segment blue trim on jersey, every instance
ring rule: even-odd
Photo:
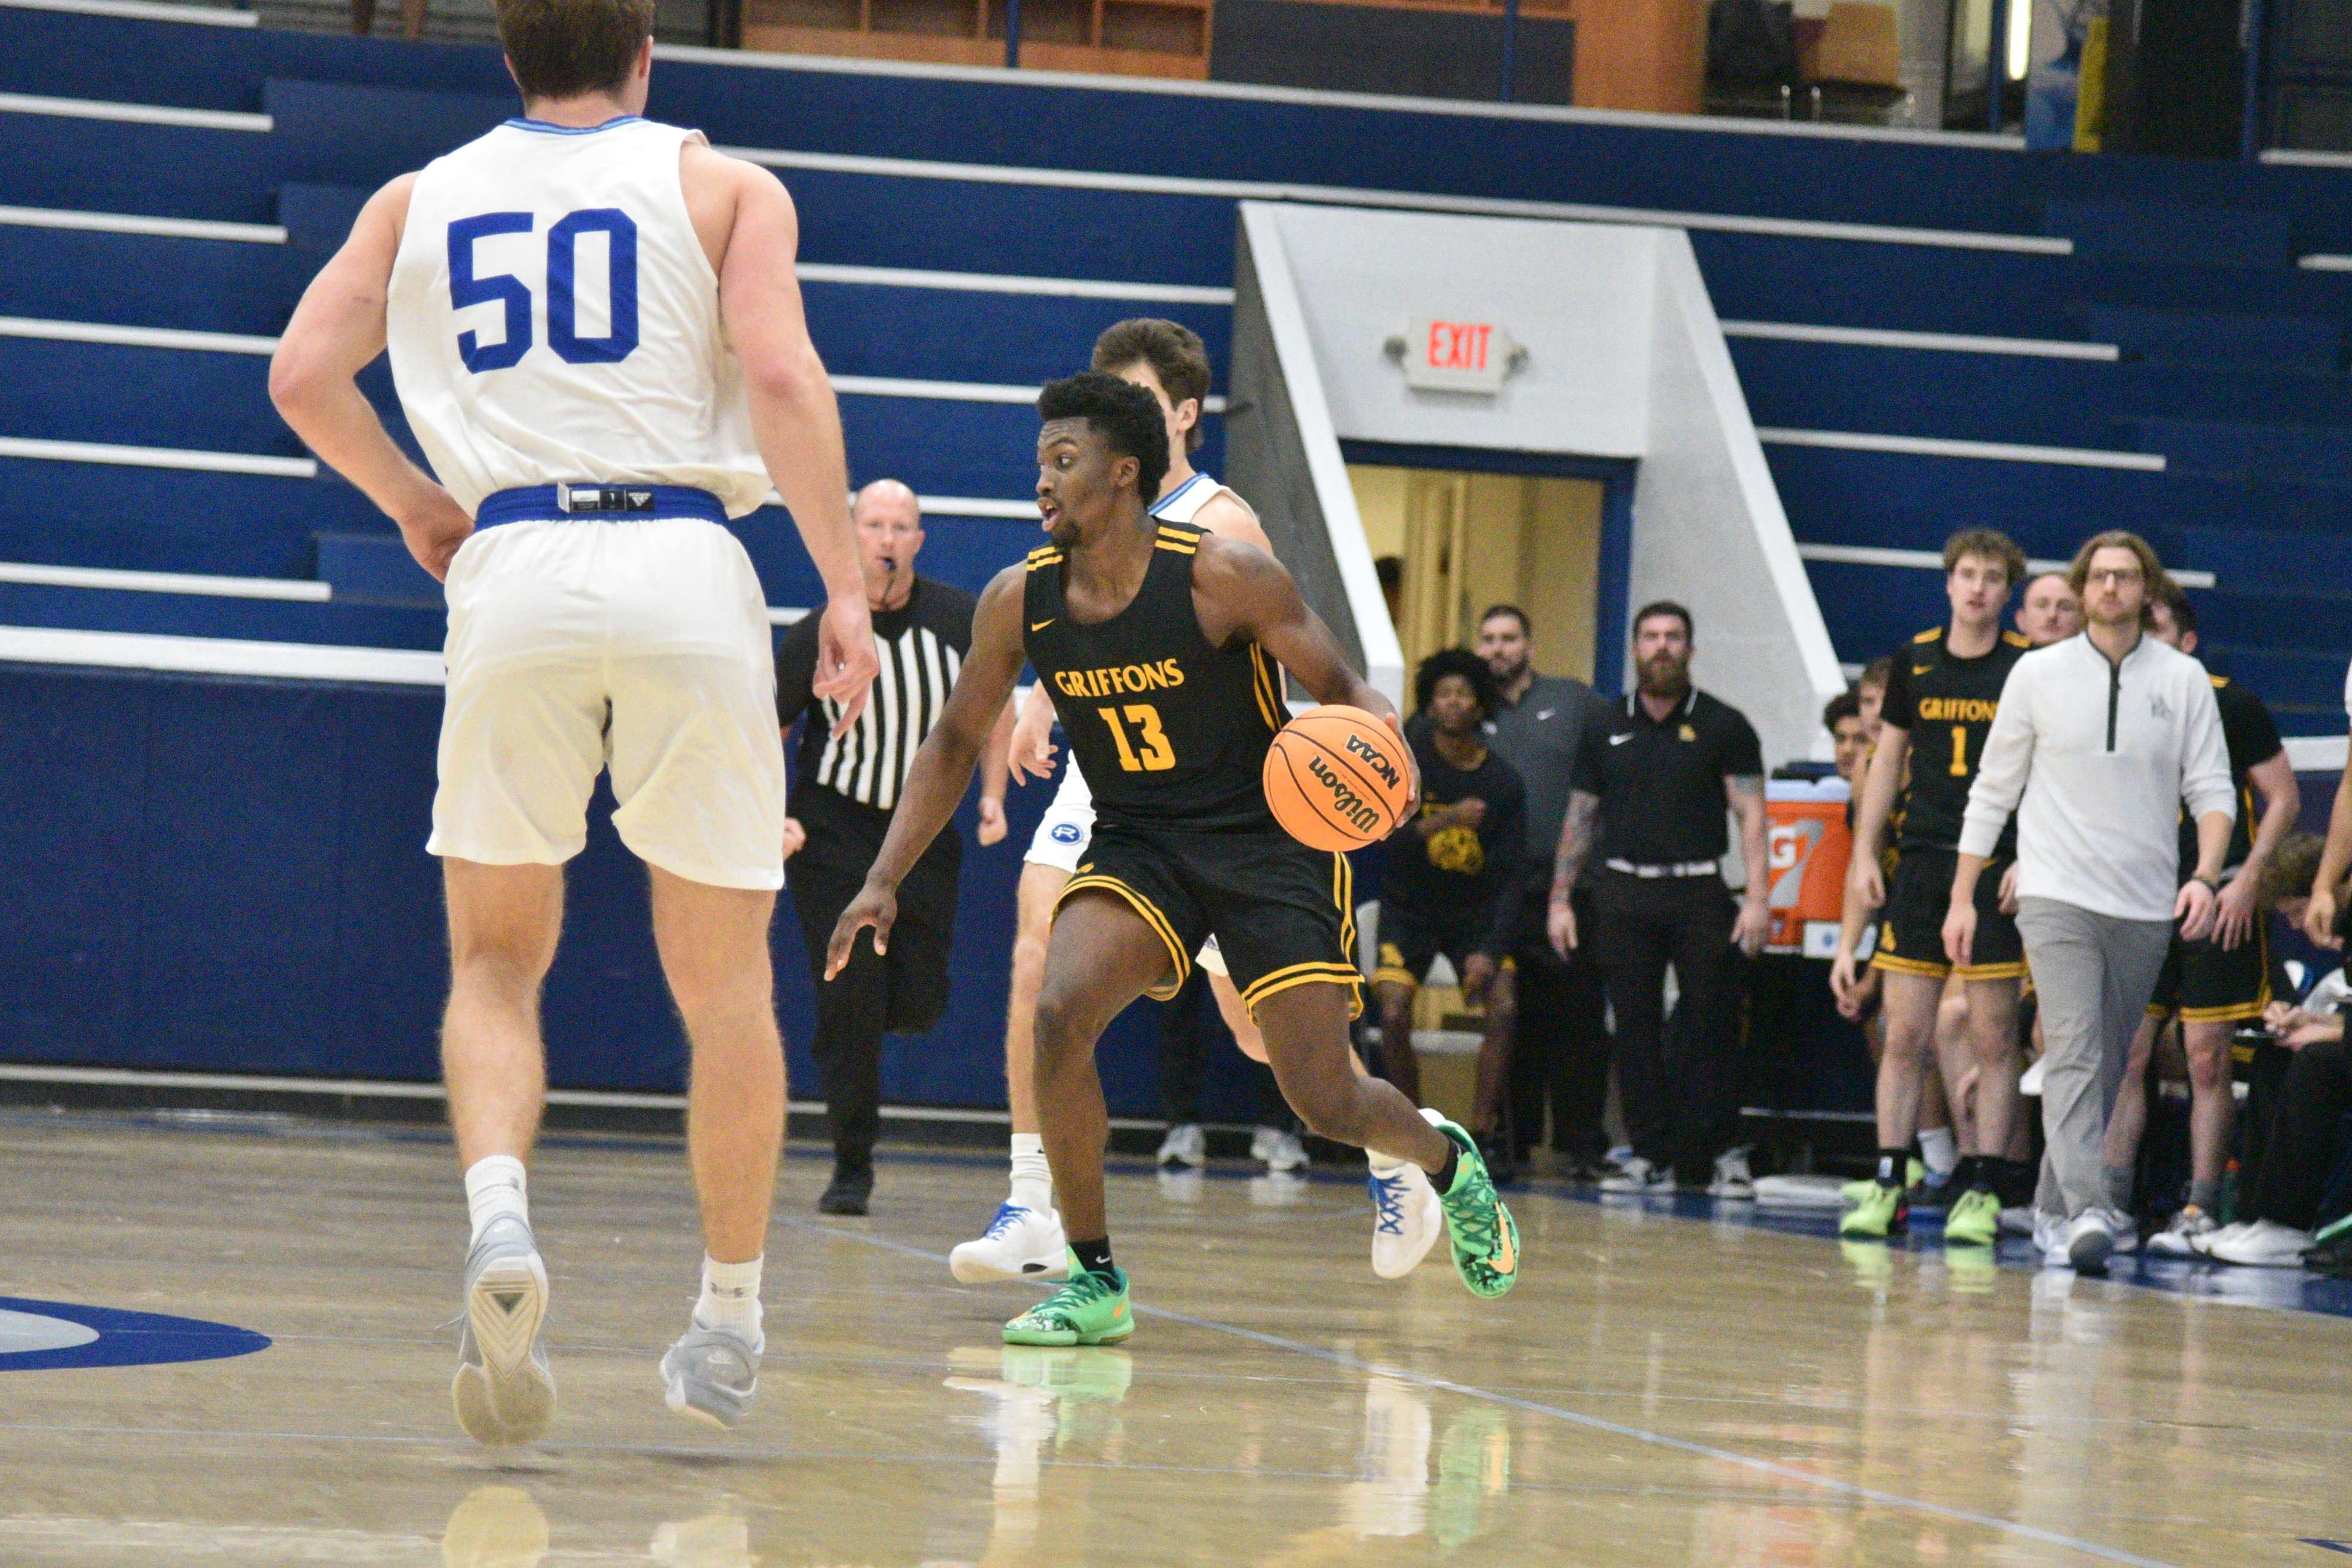
[[[1204,472],[1196,471],[1192,477],[1172,492],[1155,502],[1150,510],[1150,514],[1156,517],[1163,514],[1164,509],[1171,506],[1198,485],[1206,484],[1215,489],[1218,482]]]
[[[698,518],[724,526],[728,517],[717,496],[696,488],[662,485],[613,484],[592,487],[618,494],[618,504],[589,510],[567,510],[560,504],[556,484],[505,489],[485,498],[477,511],[477,530],[521,521],[653,521],[657,519]],[[592,488],[575,484],[574,489]]]
[[[534,132],[572,136],[591,135],[614,127],[641,121],[644,117],[635,115],[622,115],[591,127],[570,127],[537,121],[524,117],[512,117],[503,121],[504,125]]]

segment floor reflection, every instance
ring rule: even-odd
[[[947,1388],[984,1396],[991,1402],[978,1420],[995,1447],[991,1525],[982,1564],[1008,1564],[1032,1561],[1044,1541],[1083,1554],[1095,1470],[1076,1467],[1046,1478],[1047,1450],[1076,1452],[1090,1461],[1117,1464],[1123,1436],[1118,1408],[1127,1396],[1133,1376],[1129,1352],[1107,1347],[1044,1347],[1006,1345],[994,1348],[962,1347],[950,1352],[950,1363],[962,1371],[943,1380]]]
[[[537,1568],[548,1552],[550,1540],[548,1520],[530,1493],[512,1486],[490,1485],[478,1488],[460,1500],[448,1518],[442,1542],[443,1568]]]

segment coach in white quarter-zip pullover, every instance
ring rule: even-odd
[[[2118,531],[2095,536],[2078,552],[2069,577],[2086,611],[2085,632],[2021,658],[2008,678],[1969,796],[1944,936],[1952,962],[1965,965],[1975,932],[1975,885],[2013,808],[2018,815],[2019,927],[2041,1004],[2046,1046],[2042,1105],[2048,1150],[2037,1198],[2037,1237],[2052,1265],[2102,1269],[2123,1225],[2127,1194],[2114,1191],[2101,1157],[2106,1120],[2116,1096],[2133,1033],[2151,994],[2176,921],[2191,941],[2208,931],[2235,808],[2227,750],[2211,684],[2201,664],[2146,635],[2145,609],[2165,575],[2151,549],[2137,536]],[[2180,882],[2179,825],[2184,803],[2198,825],[2199,855],[2191,879]]]

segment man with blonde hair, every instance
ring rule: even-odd
[[[2020,932],[2037,987],[2047,1044],[2042,1107],[2048,1152],[2037,1197],[2036,1237],[2049,1264],[2102,1269],[2124,1226],[2128,1194],[2111,1193],[2103,1158],[2105,1127],[2118,1091],[2129,1046],[2171,942],[2174,921],[2189,942],[2210,931],[2235,809],[2227,750],[2212,686],[2199,662],[2148,635],[2150,601],[2170,584],[2151,548],[2135,534],[2112,530],[2084,542],[2068,574],[2088,622],[2083,634],[2019,658],[2005,684],[1969,797],[1942,935],[1948,958],[1958,967],[1972,963],[1979,935],[1979,882],[2016,813]],[[2193,871],[2183,880],[2177,824],[2184,800],[2198,825]]]

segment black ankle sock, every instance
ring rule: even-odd
[[[1107,1237],[1089,1240],[1074,1240],[1068,1244],[1087,1272],[1109,1277],[1115,1270],[1110,1245]]]
[[[1875,1178],[1880,1186],[1900,1189],[1907,1184],[1906,1178],[1909,1156],[1907,1149],[1888,1149],[1881,1148]]]
[[[1436,1191],[1442,1197],[1449,1193],[1458,1174],[1460,1150],[1452,1139],[1447,1137],[1447,1159],[1444,1166],[1430,1177]]]
[[[1979,1179],[1979,1156],[1963,1154],[1960,1158],[1946,1184],[1946,1190],[1955,1193],[1964,1193],[1972,1190]]]
[[[2038,1173],[2030,1162],[1986,1156],[1979,1160],[1985,1181],[2000,1199],[2004,1207],[2022,1206],[2030,1201]]]

